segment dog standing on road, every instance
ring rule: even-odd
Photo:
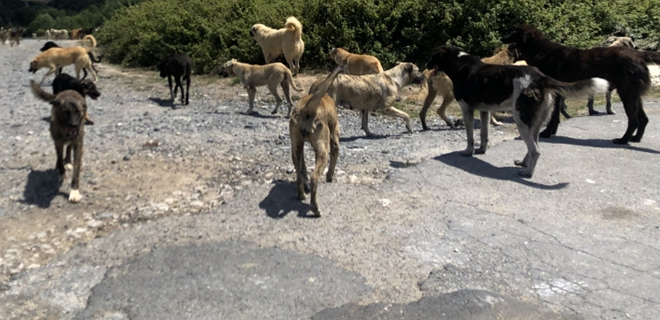
[[[64,67],[71,64],[75,64],[76,72],[76,78],[80,80],[80,73],[81,69],[85,69],[93,75],[94,81],[98,81],[98,76],[92,67],[92,63],[89,57],[89,52],[96,47],[96,41],[94,37],[88,34],[85,38],[91,40],[92,46],[88,47],[82,47],[78,46],[63,48],[51,48],[41,53],[30,62],[29,72],[35,73],[42,68],[49,68],[49,70],[43,77],[40,83],[41,85],[48,76],[56,72],[60,68]]]
[[[22,37],[23,32],[24,34],[25,29],[22,27],[19,28],[14,30],[11,30],[9,33],[9,38],[10,46],[14,47],[13,46],[13,44],[16,43],[16,47],[20,45],[20,40]]]
[[[189,89],[191,81],[192,65],[192,60],[185,54],[179,53],[177,54],[172,54],[160,62],[157,67],[160,72],[160,77],[163,78],[167,77],[170,90],[172,103],[174,103],[177,92],[177,88],[181,87],[181,101],[182,105],[189,105]],[[184,100],[184,90],[181,80],[186,80],[185,101]],[[172,77],[173,75],[176,83],[173,91],[172,84]]]
[[[54,96],[66,90],[73,90],[81,94],[83,97],[88,96],[95,101],[101,94],[97,89],[95,83],[89,79],[85,80],[78,80],[74,78],[67,74],[63,74],[57,75],[52,84],[53,92]],[[86,125],[93,125],[94,123],[89,117],[87,111],[84,116]]]
[[[543,74],[535,68],[526,66],[487,65],[477,57],[468,54],[450,46],[440,46],[435,49],[425,68],[445,72],[452,81],[456,98],[461,108],[466,129],[468,145],[460,154],[464,156],[471,156],[475,153],[473,131],[474,110],[480,111],[481,121],[481,144],[476,154],[483,154],[487,151],[490,111],[511,111],[521,137],[527,146],[528,152],[522,161],[516,161],[515,164],[524,168],[518,174],[524,177],[532,177],[540,153],[538,143],[540,130],[548,120],[552,112],[553,99],[555,92],[570,96],[586,95],[599,91],[604,92],[607,88],[607,82],[601,79],[590,79],[572,83],[560,82]]]
[[[321,215],[317,200],[317,189],[320,176],[328,164],[328,152],[330,156],[330,161],[326,178],[326,182],[332,182],[333,177],[339,153],[339,146],[340,130],[335,102],[325,93],[338,73],[342,71],[344,67],[338,66],[324,81],[316,92],[303,97],[297,104],[290,118],[289,127],[292,149],[292,160],[296,171],[297,197],[301,200],[305,199],[305,194],[311,189],[311,194],[310,206],[312,211],[317,217]],[[304,153],[304,142],[310,143],[316,155],[316,161],[314,170],[311,176],[311,188],[307,174]]]
[[[586,50],[566,46],[553,42],[534,26],[530,25],[524,25],[514,29],[511,33],[504,35],[501,40],[520,52],[520,58],[549,76],[561,81],[579,81],[596,77],[605,79],[615,87],[628,117],[628,124],[626,132],[622,137],[612,140],[616,144],[626,144],[630,142],[640,142],[649,120],[643,109],[642,95],[649,89],[651,83],[649,71],[647,64],[660,64],[660,53],[648,51],[637,51],[622,47],[598,47]],[[559,112],[553,112],[552,119],[547,128],[544,136],[549,136],[556,133],[559,122]]]
[[[294,76],[299,73],[301,57],[304,51],[304,43],[301,37],[302,33],[302,25],[297,18],[291,16],[286,19],[285,27],[281,29],[273,29],[262,24],[256,24],[252,26],[250,33],[255,39],[262,49],[266,64],[270,63],[281,54],[283,54]]]
[[[92,68],[98,75],[98,70],[95,68],[94,63],[99,63],[101,62],[101,58],[97,59],[94,55],[92,51],[88,51],[88,55],[92,63]],[[49,41],[44,44],[44,46],[39,50],[42,52],[46,51],[51,48],[62,48],[54,42],[53,41]],[[87,75],[87,71],[83,68],[82,70],[84,74],[82,78],[83,80],[85,79]],[[62,74],[62,68],[58,68],[56,75],[58,75]]]
[[[52,106],[50,122],[50,133],[55,145],[57,156],[56,166],[61,180],[64,180],[66,173],[66,168],[71,166],[71,155],[73,151],[73,172],[70,192],[68,202],[77,203],[82,199],[79,189],[79,181],[82,162],[84,130],[84,123],[83,119],[87,112],[87,106],[84,97],[74,90],[66,90],[56,95],[45,92],[35,81],[31,80],[30,83],[33,94],[38,98],[44,101],[49,102]],[[64,157],[64,149],[66,146],[66,157]]]
[[[336,62],[340,66],[344,66],[344,74],[355,75],[376,74],[384,71],[378,59],[374,56],[362,54],[353,54],[342,48],[333,48],[329,55],[332,60]]]
[[[292,72],[281,63],[272,63],[264,65],[253,65],[239,62],[234,58],[223,65],[224,71],[231,76],[235,76],[239,78],[248,92],[249,107],[246,113],[250,114],[253,110],[256,87],[261,86],[268,86],[268,89],[276,100],[276,105],[274,109],[271,113],[276,114],[282,102],[277,92],[278,85],[281,85],[288,107],[287,118],[291,115],[293,104],[291,100],[289,86],[298,92],[304,90],[298,87],[293,81],[293,77]]]

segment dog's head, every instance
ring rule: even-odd
[[[88,79],[87,79],[80,81],[80,85],[85,95],[90,97],[91,99],[96,100],[101,94],[98,90],[95,84],[92,80]]]
[[[425,66],[428,69],[433,70],[433,73],[446,70],[450,67],[457,64],[458,60],[461,56],[468,55],[467,53],[463,52],[456,48],[452,46],[448,45],[443,45],[435,48],[432,52],[432,54],[429,60]]]
[[[71,90],[66,90],[56,96],[54,100],[50,101],[50,103],[53,107],[52,115],[62,128],[66,137],[69,138],[74,138],[79,135],[83,124],[86,107],[85,100],[78,92]]]
[[[509,44],[509,48],[514,49],[518,49],[528,44],[535,39],[543,37],[543,35],[536,27],[527,24],[516,28],[509,33],[501,37],[501,41],[506,44]]]
[[[403,84],[405,85],[413,83],[421,84],[425,79],[423,75],[415,64],[408,62],[396,62],[396,66],[392,69],[400,69],[400,73]]]
[[[34,59],[30,62],[30,67],[28,71],[34,73],[35,73],[40,69],[39,66],[39,57],[38,57]]]
[[[57,48],[61,47],[52,41],[49,41],[44,44],[44,45],[40,50],[41,52],[46,51],[49,49],[53,48]]]
[[[259,37],[261,32],[264,28],[268,28],[265,25],[261,24],[254,24],[251,29],[250,31],[250,35],[255,38]]]
[[[234,71],[234,66],[237,61],[236,59],[232,59],[224,63],[220,72],[223,72],[230,76],[236,76],[235,72]]]
[[[160,77],[163,78],[167,77],[167,76],[169,73],[167,66],[168,66],[169,58],[170,57],[167,57],[161,61],[157,66],[157,70],[161,71],[160,72]]]

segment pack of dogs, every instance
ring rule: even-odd
[[[377,111],[403,119],[408,132],[413,132],[410,115],[394,107],[403,88],[416,83],[421,85],[421,91],[405,99],[423,101],[420,117],[423,130],[428,130],[426,115],[438,94],[443,102],[436,111],[449,127],[455,128],[458,124],[449,120],[444,112],[454,100],[460,107],[467,138],[467,148],[459,153],[462,157],[486,153],[488,146],[489,124],[501,125],[494,116],[494,112],[509,112],[527,148],[526,155],[513,163],[520,167],[519,176],[532,178],[540,155],[539,137],[556,134],[560,113],[567,117],[565,98],[588,98],[589,115],[598,113],[593,108],[594,94],[607,94],[606,112],[612,115],[611,94],[616,89],[628,117],[628,125],[623,137],[612,140],[616,144],[641,142],[648,120],[643,108],[642,97],[650,87],[649,64],[660,64],[660,52],[639,51],[629,37],[608,38],[609,46],[584,50],[555,43],[532,25],[523,25],[501,36],[502,45],[492,57],[480,58],[449,45],[442,45],[433,49],[423,71],[411,62],[398,62],[390,69],[385,69],[374,55],[352,53],[343,48],[332,48],[327,57],[337,65],[329,75],[314,82],[305,96],[294,104],[289,90],[303,91],[293,79],[300,73],[300,62],[304,52],[303,25],[296,17],[287,17],[283,28],[275,29],[262,24],[254,24],[249,31],[261,49],[266,63],[262,65],[249,64],[232,59],[221,65],[222,74],[237,77],[248,94],[248,114],[254,113],[254,101],[258,87],[265,85],[276,100],[272,114],[277,114],[283,101],[276,89],[281,86],[287,104],[292,161],[296,172],[297,197],[302,201],[311,192],[310,209],[315,216],[321,216],[316,194],[320,177],[327,166],[326,182],[332,182],[339,153],[340,128],[338,118],[338,106],[345,106],[360,111],[363,130],[367,136],[373,135],[368,126],[369,114]],[[50,129],[57,153],[56,167],[62,179],[69,167],[74,168],[69,202],[79,202],[82,197],[79,189],[84,127],[94,123],[88,115],[85,97],[96,99],[101,95],[96,86],[97,72],[92,63],[101,61],[91,52],[97,45],[91,29],[71,30],[71,37],[90,41],[91,45],[62,48],[53,42],[48,42],[31,62],[29,71],[34,73],[43,68],[49,69],[38,84],[31,80],[31,89],[36,97],[52,105]],[[156,67],[163,79],[167,76],[172,104],[181,88],[181,105],[188,105],[192,68],[191,59],[184,53],[172,53],[162,59]],[[304,159],[304,142],[310,143],[317,161],[309,178]],[[474,111],[478,111],[481,122],[479,147],[475,149],[474,130]],[[53,93],[47,93],[39,86],[54,72]],[[46,33],[58,39],[65,38],[68,31],[51,29]],[[76,78],[61,72],[61,67],[75,65]],[[288,66],[273,61],[283,54]],[[11,36],[2,29],[2,40]],[[85,79],[89,71],[95,80]],[[81,69],[86,74],[80,79]]]

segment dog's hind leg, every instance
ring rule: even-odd
[[[443,98],[441,105],[437,110],[437,114],[443,119],[450,128],[456,128],[456,124],[450,121],[448,117],[446,115],[446,110],[449,106],[455,99],[453,93],[447,93],[449,94],[445,94],[441,97]]]
[[[268,87],[269,90],[275,99],[276,101],[276,105],[274,109],[271,113],[271,114],[275,114],[277,113],[282,102],[282,100],[279,96],[277,89],[278,84],[276,83],[274,84],[269,84]],[[288,82],[286,79],[287,83],[287,84],[284,84],[284,81],[281,83],[285,98],[289,104],[289,106],[287,116],[288,117],[291,111],[291,104],[289,95],[288,91]]]
[[[557,133],[559,122],[560,124],[560,112],[562,101],[566,100],[562,95],[556,94],[554,101],[554,106],[550,120],[545,130],[540,133],[540,137],[545,138],[549,138],[553,135]]]
[[[427,80],[428,92],[423,104],[423,106],[420,112],[420,119],[422,124],[423,130],[429,130],[429,129],[426,123],[426,116],[429,108],[437,95],[437,92],[430,82],[430,81]],[[446,121],[448,125],[453,127],[453,123],[450,124],[448,121]],[[443,98],[443,102],[444,104],[444,100]]]
[[[463,102],[464,103],[458,102],[461,108],[466,130],[468,147],[465,150],[460,152],[460,155],[465,156],[472,156],[474,152],[474,139],[473,135],[474,117],[474,112],[467,103]]]
[[[174,98],[176,98],[177,92],[177,88],[180,88],[181,92],[181,103],[183,106],[184,102],[184,89],[182,85],[181,78],[181,76],[175,76],[176,85],[174,89]]]
[[[362,128],[366,135],[368,136],[372,136],[374,134],[369,130],[368,126],[368,122],[369,112],[370,111],[362,109],[364,110],[361,110],[362,124]]]
[[[527,147],[528,151],[525,157],[522,162],[517,162],[516,164],[524,168],[519,171],[519,175],[523,177],[531,178],[534,172],[535,167],[539,157],[540,157],[540,152],[539,147],[535,140],[533,136],[534,132],[531,128],[523,123],[517,123],[519,132],[521,137],[525,143]]]
[[[641,106],[641,97],[635,97],[634,94],[627,94],[625,90],[622,90],[623,93],[620,94],[627,117],[628,121],[627,129],[623,137],[612,140],[614,144],[627,144],[630,140],[632,142],[633,134],[636,130],[638,131],[636,136],[638,140],[633,142],[638,142],[641,140],[643,133],[644,129],[641,130],[642,134],[639,134],[640,122],[639,109]]]
[[[326,182],[332,182],[333,177],[337,162],[339,153],[339,142],[340,136],[339,127],[338,125],[333,128],[330,128],[330,161],[327,174],[326,175]]]
[[[304,159],[304,141],[299,135],[300,133],[291,135],[292,144],[291,148],[292,156],[292,160],[296,172],[297,198],[300,200],[304,200],[306,196],[307,185],[305,160]]]
[[[187,76],[186,74],[186,92],[185,105],[188,105],[189,103],[189,90],[191,82],[191,78],[189,73]],[[182,89],[183,91],[183,88]]]
[[[288,80],[285,79],[281,84],[284,96],[288,104],[288,111],[286,117],[287,118],[289,118],[291,114],[293,105],[290,94],[290,88]],[[276,87],[274,88],[275,92],[274,96],[278,97],[279,98],[276,94]],[[273,114],[276,113],[275,110]]]
[[[632,142],[641,142],[641,140],[643,136],[645,131],[645,127],[646,127],[649,121],[647,116],[644,110],[643,109],[643,102],[641,97],[639,98],[638,99],[638,117],[639,125],[637,131],[637,133],[629,140]]]
[[[591,115],[596,115],[600,113],[598,111],[594,109],[594,95],[592,94],[593,95],[589,95],[588,104],[587,102],[588,114]]]
[[[403,118],[408,132],[411,133],[413,132],[411,125],[411,119],[408,114],[395,108],[391,106],[384,109],[383,112],[391,116]]]
[[[475,153],[478,154],[485,154],[488,145],[489,127],[489,122],[491,118],[491,113],[487,111],[480,111],[481,127],[480,134],[481,138],[479,150],[478,148]]]
[[[607,114],[613,115],[616,114],[613,110],[612,107],[612,100],[611,102],[612,97],[612,93],[613,91],[608,90],[606,93],[606,110]]]
[[[175,97],[172,84],[172,75],[168,75],[168,82],[171,95],[171,99],[172,103],[174,103]]]

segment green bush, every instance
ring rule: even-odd
[[[105,55],[110,61],[130,66],[152,67],[172,51],[184,52],[191,56],[196,73],[208,73],[230,58],[249,63],[264,63],[261,50],[249,33],[251,26],[258,22],[274,28],[282,28],[287,16],[294,15],[302,22],[305,51],[301,61],[302,68],[325,69],[333,66],[327,54],[332,47],[343,47],[352,52],[372,54],[378,57],[385,68],[389,68],[397,61],[411,61],[421,66],[427,59],[432,48],[441,44],[450,43],[476,55],[489,56],[500,44],[499,37],[521,23],[533,23],[551,38],[562,43],[584,48],[599,45],[607,34],[618,33],[630,34],[636,37],[657,38],[660,33],[659,5],[650,0],[624,0],[617,2],[602,0],[589,1],[565,0],[508,0],[494,1],[472,0],[458,1],[402,0],[357,0],[293,1],[237,0],[211,1],[193,0],[185,2],[173,0],[143,2],[118,10],[104,25],[97,38],[105,48]]]

